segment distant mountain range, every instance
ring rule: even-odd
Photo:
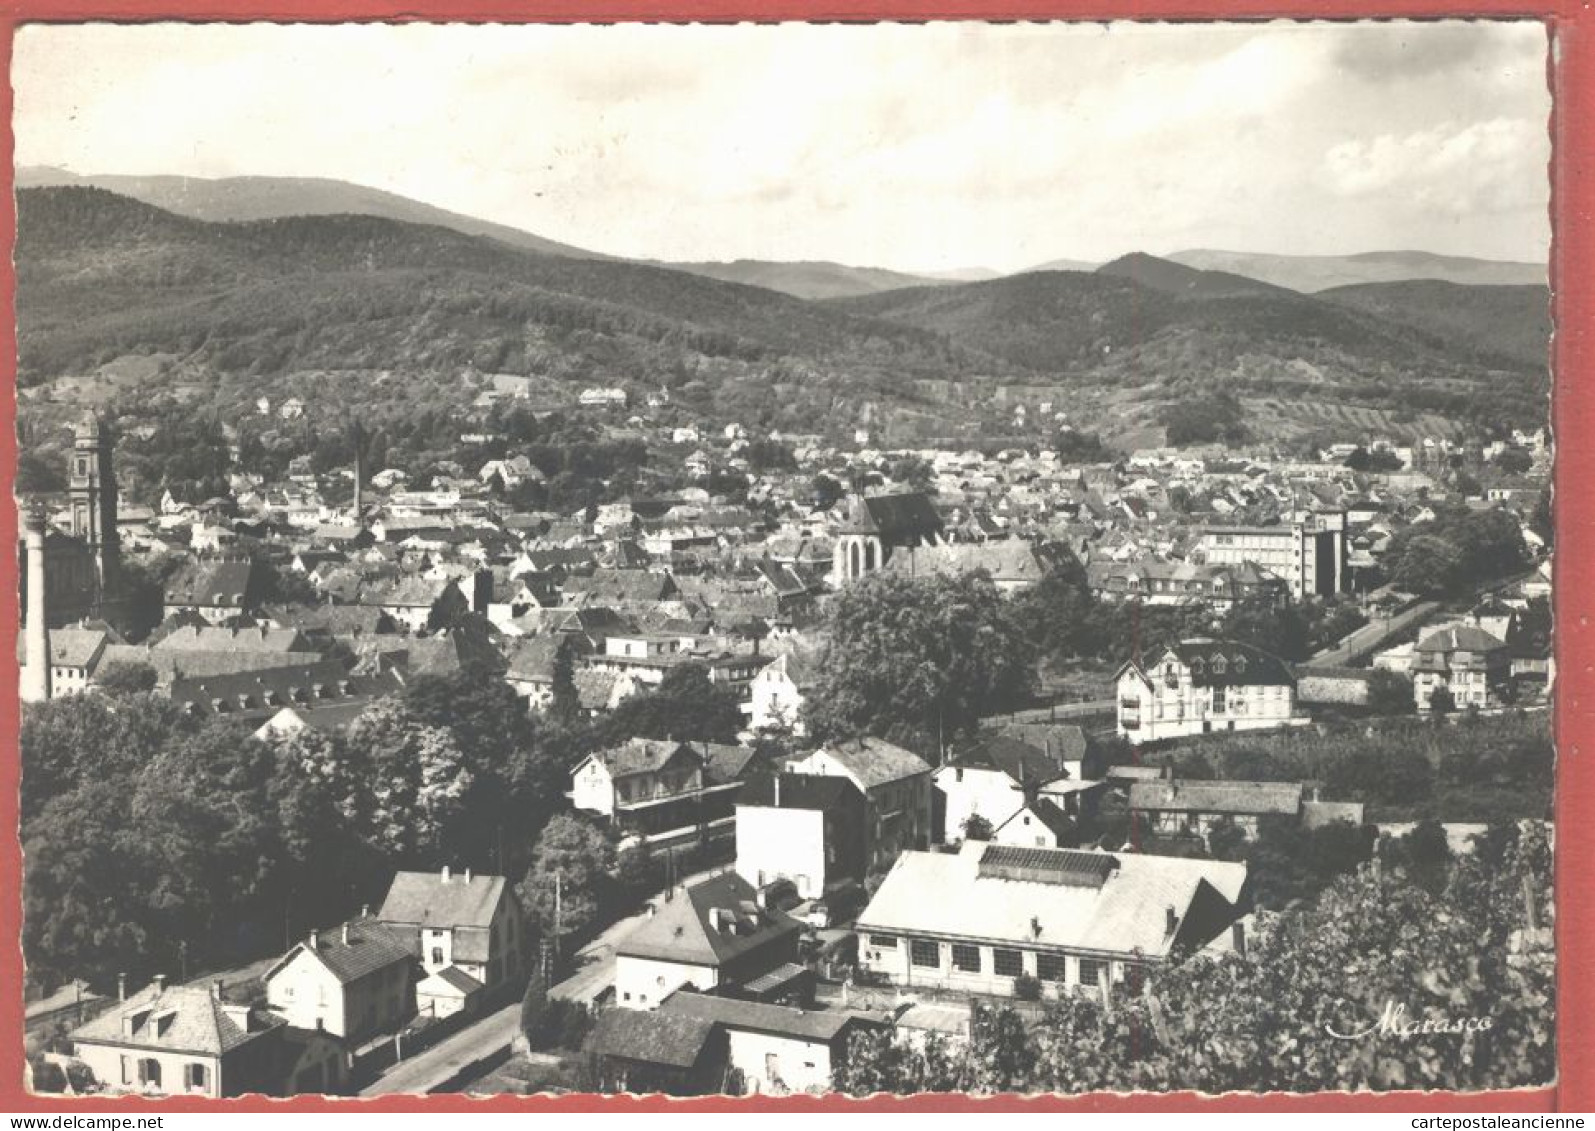
[[[1168,259],[1198,269],[1232,273],[1309,294],[1341,286],[1411,280],[1434,280],[1463,285],[1548,285],[1548,270],[1546,264],[1487,260],[1439,255],[1420,251],[1381,251],[1341,256],[1297,256],[1211,250],[1189,250],[1168,255]]]
[[[20,166],[15,172],[16,188],[74,185],[102,188],[180,215],[208,221],[246,221],[302,216],[346,214],[375,216],[412,223],[429,224],[492,239],[534,253],[591,259],[618,258],[558,242],[517,228],[464,215],[381,190],[334,179],[249,176],[209,179],[172,176],[82,175],[52,167]],[[1351,285],[1429,278],[1464,285],[1545,285],[1548,279],[1545,265],[1441,256],[1419,251],[1392,251],[1343,256],[1295,256],[1213,250],[1186,250],[1162,257],[1162,261],[1249,279],[1306,293]],[[988,281],[1004,274],[984,268],[915,273],[831,263],[742,260],[731,262],[654,263],[702,276],[757,286],[809,299],[837,298],[931,284]],[[1067,258],[1047,261],[1024,272],[1097,270],[1099,263]]]
[[[1229,393],[1295,424],[1344,404],[1482,420],[1536,422],[1544,417],[1546,288],[1384,284],[1309,296],[1259,280],[1143,255],[1126,256],[1091,272],[1043,271],[968,283],[945,281],[809,301],[769,288],[656,265],[559,255],[444,225],[365,215],[308,215],[223,223],[194,219],[94,187],[20,189],[16,254],[22,385],[91,372],[117,359],[161,357],[214,381],[221,410],[240,409],[260,393],[351,397],[329,375],[366,374],[400,402],[423,395],[454,404],[463,374],[524,373],[557,390],[595,383],[672,388],[675,402],[711,418],[795,432],[871,422],[889,436],[947,435],[1008,414],[1005,390],[1020,388],[1069,408],[1072,420],[1111,435],[1152,435],[1162,406]],[[880,286],[886,273],[868,273],[854,284]],[[405,377],[425,384],[426,395],[406,390]]]
[[[335,179],[246,176],[212,179],[172,176],[79,175],[51,167],[19,167],[14,177],[17,189],[67,185],[100,188],[182,216],[214,222],[247,221],[342,214],[374,216],[411,223],[439,226],[470,235],[484,236],[533,253],[603,260],[611,257],[547,239],[512,227],[456,213],[384,191]]]
[[[823,299],[875,293],[908,287],[934,285],[950,285],[958,280],[908,275],[882,269],[853,267],[829,262],[782,262],[740,260],[723,263],[692,263],[662,262],[657,265],[697,275],[769,289],[806,299]]]

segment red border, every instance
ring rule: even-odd
[[[555,22],[1006,19],[1216,19],[1514,16],[1542,19],[1553,29],[1555,52],[1547,74],[1555,92],[1553,186],[1556,387],[1551,408],[1558,441],[1556,474],[1557,827],[1559,1083],[1547,1089],[1472,1094],[1419,1093],[1226,1096],[1207,1100],[1192,1093],[977,1099],[957,1096],[689,1100],[599,1096],[466,1098],[392,1096],[356,1102],[310,1097],[224,1101],[85,1098],[69,1101],[31,1096],[21,1089],[23,1010],[20,994],[0,991],[0,1108],[13,1111],[280,1111],[808,1111],[1269,1111],[1580,1112],[1595,1109],[1595,1044],[1587,1021],[1595,1001],[1595,897],[1586,876],[1568,862],[1595,860],[1595,822],[1578,819],[1595,808],[1589,759],[1595,752],[1595,697],[1591,697],[1595,606],[1595,500],[1578,489],[1595,481],[1595,390],[1574,376],[1595,365],[1595,291],[1587,271],[1595,262],[1595,76],[1589,37],[1595,30],[1595,13],[1581,0],[1490,0],[1457,8],[1439,0],[1384,0],[1376,6],[1351,0],[1134,0],[1116,5],[1096,0],[541,0],[513,7],[500,0],[271,0],[0,0],[0,62],[9,74],[14,27],[22,21],[126,20]],[[0,762],[0,939],[19,940],[21,923],[21,850],[17,839],[19,766],[14,753]],[[0,351],[14,378],[15,336],[11,258],[16,223],[10,191],[0,194],[0,293],[7,316],[0,319]],[[15,467],[15,402],[0,400],[0,462]],[[12,93],[8,82],[0,87],[0,155],[9,188]],[[17,987],[23,981],[20,944],[0,945],[0,986]],[[0,729],[15,752],[18,712],[14,694],[0,698]],[[8,491],[0,512],[0,545],[15,544],[17,515]],[[18,687],[14,643],[0,647],[0,687]],[[0,593],[17,593],[16,556],[0,553]],[[15,614],[4,615],[8,638],[16,632]]]

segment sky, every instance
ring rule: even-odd
[[[680,26],[30,25],[19,31],[14,58],[16,164],[59,166],[80,174],[271,175],[346,179],[611,255],[668,260],[817,259],[906,270],[1021,269],[1059,258],[1100,262],[1137,249],[1159,255],[1196,247],[1311,255],[1398,249],[1543,262],[1550,252],[1547,32],[1539,22],[1439,23],[754,25]]]

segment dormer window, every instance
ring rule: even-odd
[[[1237,675],[1244,674],[1247,664],[1246,657],[1242,656],[1236,658],[1234,662],[1234,669]]]
[[[1223,656],[1215,656],[1211,662],[1211,668],[1214,675],[1224,675],[1227,669],[1227,663]]]

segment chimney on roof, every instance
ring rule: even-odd
[[[472,879],[472,868],[466,867],[464,874],[464,881],[468,886]]]
[[[1246,953],[1246,935],[1244,922],[1238,920],[1231,925],[1232,942],[1235,952],[1243,957]]]
[[[1165,910],[1166,912],[1166,934],[1172,935],[1175,931],[1178,925],[1178,917],[1176,909],[1173,905],[1168,905]]]
[[[222,1001],[224,982],[220,979],[216,979],[212,982],[211,991],[211,995],[214,1001]]]
[[[125,1001],[127,996],[126,991],[126,976],[125,972],[119,972],[117,976],[117,995],[119,1001]]]
[[[781,776],[779,772],[774,776],[774,807],[780,808],[780,784]]]
[[[319,935],[319,931],[314,929],[310,931],[307,942],[309,949],[318,951],[320,942]]]
[[[350,929],[350,925],[347,921],[342,924],[341,935],[341,943],[346,946],[350,944],[351,940]]]
[[[368,903],[362,906],[361,913],[361,919],[370,918],[370,908]]]
[[[451,869],[449,865],[444,865],[441,870],[441,882],[445,884],[449,883],[451,878]]]
[[[166,987],[167,977],[163,974],[157,974],[152,977],[152,982],[158,993],[163,993]]]

